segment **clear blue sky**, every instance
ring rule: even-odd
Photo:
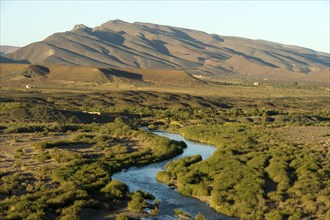
[[[183,27],[200,30],[225,36],[237,36],[255,39],[261,39],[310,48],[318,51],[329,52],[329,19],[330,9],[329,0],[321,1],[248,1],[15,1],[1,0],[1,45],[24,46],[33,42],[39,41],[56,32],[71,30],[75,24],[84,24],[90,27],[95,27],[109,20],[119,19],[130,22],[138,21]]]

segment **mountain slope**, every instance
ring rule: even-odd
[[[0,56],[10,53],[14,52],[20,48],[20,47],[13,46],[1,45],[0,46]]]
[[[54,34],[40,42],[33,43],[5,56],[15,60],[27,60],[31,63],[36,64],[97,66],[102,67],[156,69],[167,69],[184,70],[190,73],[212,76],[222,75],[243,74],[251,75],[270,74],[274,72],[284,71],[308,73],[329,68],[329,54],[315,51],[308,49],[259,40],[253,40],[235,37],[226,37],[194,30],[139,22],[129,23],[115,19],[94,28],[90,28],[83,25],[77,25],[70,31]]]

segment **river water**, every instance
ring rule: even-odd
[[[211,156],[211,155],[216,149],[214,146],[191,141],[188,140],[178,134],[173,134],[163,131],[149,131],[155,134],[166,137],[173,140],[180,141],[184,141],[187,145],[187,147],[182,154],[172,159],[165,161],[141,167],[133,167],[127,170],[114,174],[112,179],[117,179],[127,184],[131,191],[142,190],[150,193],[156,197],[160,202],[160,209],[159,214],[155,219],[166,220],[175,219],[173,209],[180,209],[194,217],[197,213],[201,213],[210,220],[233,219],[235,218],[228,217],[217,212],[206,204],[192,197],[187,197],[182,195],[165,184],[158,182],[155,178],[158,171],[163,170],[165,165],[171,161],[183,157],[200,154],[204,160]]]

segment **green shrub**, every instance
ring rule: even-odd
[[[128,208],[132,210],[141,211],[143,211],[143,209],[146,205],[145,198],[144,200],[143,196],[141,192],[135,192],[134,194],[133,192],[132,198],[130,202],[128,202]]]
[[[74,160],[81,159],[83,157],[81,152],[73,151],[71,151],[67,149],[56,149],[56,151],[51,154],[51,158],[55,160],[56,162],[61,163],[69,162]]]
[[[203,214],[199,213],[195,216],[195,218],[193,219],[198,220],[207,220],[207,219]]]
[[[62,209],[60,219],[63,220],[78,220],[80,219],[79,214],[81,210],[81,209],[86,203],[86,201],[82,200],[78,200],[74,202],[74,204],[68,207]]]
[[[51,157],[49,153],[44,151],[40,153],[36,156],[36,157],[39,162],[44,162],[49,159],[51,159]]]
[[[129,190],[127,185],[117,180],[113,180],[110,182],[104,187],[100,190],[101,192],[105,193],[108,198],[113,199],[122,199],[126,197]]]
[[[37,150],[41,150],[42,151],[46,149],[47,147],[47,142],[45,141],[41,141],[43,142],[35,142],[32,146]]]
[[[267,220],[281,220],[283,219],[283,215],[278,211],[276,210],[272,210],[272,211],[266,214],[265,216]]]
[[[123,214],[118,214],[120,215],[117,215],[115,220],[128,220],[128,217],[127,216]]]
[[[156,175],[156,179],[161,182],[168,183],[171,181],[171,177],[170,174],[166,171],[159,171]]]
[[[79,164],[79,162],[85,163],[82,161],[76,160],[77,163],[73,163],[76,161],[72,161],[70,165],[65,165],[56,169],[54,169],[51,176],[53,180],[64,184],[69,182],[74,184],[78,189],[83,189],[89,191],[97,191],[106,185],[106,183],[110,181],[110,176],[108,171],[106,168],[105,164],[97,162],[91,163]]]

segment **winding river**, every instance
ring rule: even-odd
[[[158,171],[162,170],[167,163],[173,160],[183,157],[200,154],[204,160],[211,156],[211,155],[216,149],[214,146],[191,141],[188,140],[178,134],[172,134],[164,131],[160,131],[151,131],[152,133],[169,138],[170,139],[178,141],[183,141],[187,144],[187,148],[184,151],[184,153],[172,159],[165,161],[141,167],[133,167],[127,170],[114,174],[113,178],[121,181],[127,184],[131,191],[142,190],[153,194],[160,202],[160,209],[159,214],[155,219],[167,220],[176,219],[174,215],[173,209],[180,209],[194,217],[197,213],[201,213],[210,220],[233,219],[235,218],[228,217],[217,212],[205,203],[192,197],[187,197],[182,195],[165,184],[159,183],[155,178]]]

